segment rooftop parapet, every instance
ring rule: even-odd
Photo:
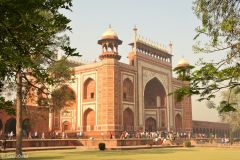
[[[167,47],[163,45],[150,40],[150,39],[145,38],[142,36],[137,35],[136,38],[136,51],[137,53],[141,53],[149,56],[160,60],[162,61],[171,63],[172,51],[172,43],[170,42],[168,46],[169,47]],[[134,42],[129,44],[130,45],[134,48]]]
[[[171,55],[172,49],[170,47],[166,47],[165,45],[152,41],[149,39],[145,38],[142,36],[138,35],[137,38],[137,42],[144,44],[150,47],[166,53]]]

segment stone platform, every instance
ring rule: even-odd
[[[80,146],[88,148],[98,148],[98,144],[100,143],[104,143],[106,144],[106,148],[112,148],[120,146],[143,146],[148,145],[150,146],[154,144],[152,139],[127,139],[123,140],[119,139],[24,139],[22,143],[23,148],[34,147],[48,147],[67,146]],[[7,140],[6,148],[15,148],[16,146],[16,140]],[[0,142],[0,146],[2,146],[2,139]]]

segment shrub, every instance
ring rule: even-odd
[[[103,151],[107,148],[106,147],[105,143],[99,143],[99,150]]]
[[[185,147],[191,147],[191,142],[189,141],[185,141],[184,144]]]

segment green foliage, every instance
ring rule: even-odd
[[[0,60],[1,64],[0,71],[4,71],[0,75],[0,91],[4,86],[6,81],[9,83],[15,84],[16,88],[16,122],[16,155],[22,155],[22,126],[20,125],[22,120],[22,111],[24,104],[24,98],[28,98],[27,94],[33,90],[32,88],[41,90],[43,88],[42,92],[46,91],[50,91],[50,88],[65,82],[65,78],[70,76],[66,76],[66,74],[70,74],[67,68],[60,65],[61,61],[65,60],[70,56],[78,56],[79,54],[75,52],[77,50],[70,47],[69,37],[63,34],[64,32],[71,31],[69,24],[70,20],[61,13],[60,10],[70,10],[72,4],[71,0],[1,0],[0,3],[0,52]],[[56,58],[56,53],[58,52],[62,53],[67,57],[59,61]],[[5,110],[8,111],[8,106],[6,101],[3,98],[0,103],[4,104],[0,106]],[[1,93],[0,92],[0,97],[3,97]],[[47,95],[50,93],[44,93]]]
[[[70,68],[68,61],[67,62],[64,56],[63,58],[58,61],[51,64],[48,69],[48,72],[52,74],[51,75],[54,81],[54,84],[59,84],[57,83],[62,84],[60,83],[65,82],[71,80],[71,78],[74,74],[72,68]]]
[[[219,113],[227,112],[231,112],[232,110],[232,112],[236,111],[236,108],[232,107],[237,104],[233,103],[229,103],[228,101],[221,101],[220,104],[219,109]]]
[[[198,33],[196,38],[201,35],[205,35],[209,37],[210,38],[209,45],[209,46],[214,47],[220,46],[229,45],[228,47],[231,47],[235,45],[233,44],[239,44],[238,40],[239,34],[239,22],[240,24],[239,15],[239,1],[229,1],[225,0],[221,1],[215,0],[195,0],[194,5],[194,10],[196,15],[202,22],[202,26],[197,28]],[[204,50],[208,51],[206,49],[206,48]]]
[[[99,143],[98,147],[99,145],[99,150],[103,151],[107,148],[106,147],[105,143]]]
[[[3,98],[5,97],[0,97],[0,110],[5,110],[7,114],[11,115],[15,115],[15,108],[14,110],[12,101],[7,101]]]
[[[183,96],[186,96],[191,95],[191,91],[189,87],[187,86],[183,86],[183,87],[176,89],[174,93],[170,93],[169,95],[174,95],[176,97],[176,101],[179,102],[185,97]]]
[[[71,0],[56,0],[52,1],[44,0],[36,0],[32,1],[28,0],[0,0],[0,7],[1,12],[0,17],[0,62],[0,93],[5,84],[4,81],[7,80],[11,83],[15,83],[16,74],[20,72],[24,82],[22,86],[26,94],[31,87],[38,88],[42,86],[48,88],[63,83],[71,77],[72,73],[69,68],[70,67],[63,65],[69,56],[79,56],[75,49],[70,47],[69,37],[63,34],[64,32],[71,31],[69,24],[70,20],[62,14],[59,10],[64,9],[71,11],[72,4]],[[56,55],[57,51],[62,53],[66,56],[60,60],[56,60]],[[5,103],[4,99],[2,99],[1,104]],[[4,109],[6,105],[0,106]],[[49,89],[45,90],[49,92]]]
[[[76,97],[75,92],[66,85],[63,85],[63,86],[59,88],[54,90],[51,94],[51,98],[52,104],[55,110],[56,109],[60,109],[67,106],[69,104],[66,102],[71,102],[76,100]]]
[[[184,143],[184,147],[191,147],[192,146],[190,141],[185,141]]]
[[[218,106],[217,110],[218,109],[220,116],[222,120],[223,121],[230,124],[231,130],[231,132],[233,132],[240,129],[240,100],[239,87],[238,87],[231,90],[222,92],[222,103]],[[233,110],[227,111],[229,112],[222,111],[222,109],[226,108],[221,105],[225,103],[226,104],[230,103],[234,107]]]
[[[178,97],[184,97],[184,95],[191,95],[195,94],[200,96],[199,101],[205,100],[209,101],[216,96],[216,93],[224,89],[232,89],[237,88],[240,84],[240,39],[239,40],[240,34],[240,16],[239,12],[240,8],[240,1],[230,1],[222,0],[224,1],[212,0],[195,0],[193,8],[197,17],[202,21],[202,25],[196,29],[197,35],[193,38],[196,40],[200,39],[204,39],[207,41],[203,46],[201,41],[197,42],[197,45],[193,46],[195,52],[209,53],[216,54],[219,52],[225,52],[225,58],[218,61],[208,62],[200,60],[198,65],[195,70],[191,71],[191,74],[189,75],[180,74],[179,80],[188,80],[190,83],[189,89],[177,89],[176,93]],[[234,111],[234,104],[227,101],[221,103],[222,109],[219,110],[223,112]],[[176,71],[178,74],[184,71],[180,68],[175,68],[174,71]]]
[[[182,66],[174,68],[173,71],[175,71],[178,76],[178,79],[184,81],[189,81],[190,79],[190,72],[192,68],[193,70],[194,66],[190,65],[184,67],[180,67]]]

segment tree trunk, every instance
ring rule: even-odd
[[[233,132],[234,132],[232,128],[231,129],[230,127],[229,132],[230,136],[229,134],[230,140],[230,144],[231,146],[234,142]]]
[[[16,99],[16,158],[18,158],[22,157],[22,76],[21,69],[19,69],[16,76],[16,88],[17,92]]]

